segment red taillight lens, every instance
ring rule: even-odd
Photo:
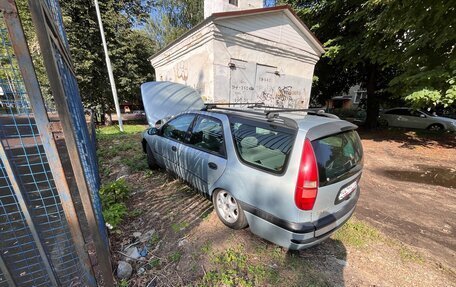
[[[304,144],[298,176],[295,193],[295,203],[298,208],[304,210],[312,210],[316,199],[318,188],[318,170],[315,156],[312,145],[308,139],[306,139]]]

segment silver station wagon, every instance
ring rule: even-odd
[[[328,114],[313,110],[296,110],[267,107],[261,104],[253,104],[249,107],[241,108],[236,105],[205,104],[197,110],[194,105],[188,110],[167,118],[145,132],[142,143],[147,156],[148,163],[151,168],[161,167],[174,174],[212,200],[217,215],[224,224],[233,229],[250,228],[251,232],[267,240],[289,249],[300,249],[309,247],[322,241],[348,220],[353,213],[360,193],[358,183],[361,176],[363,164],[363,151],[355,125]],[[142,86],[146,109],[150,123],[152,109],[148,107],[147,91]]]

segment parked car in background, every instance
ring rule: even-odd
[[[136,115],[145,116],[145,111],[143,110],[134,110],[133,113],[134,114]]]
[[[392,108],[384,111],[379,117],[379,121],[380,125],[386,126],[407,128],[422,129],[427,129],[433,131],[456,131],[456,120],[449,118],[433,115],[422,111],[410,108]]]
[[[174,174],[211,199],[219,219],[230,228],[239,229],[249,226],[252,233],[286,248],[293,249],[307,248],[324,240],[349,219],[353,213],[360,194],[359,183],[363,166],[363,153],[360,139],[356,131],[356,126],[329,114],[281,109],[273,110],[258,105],[254,108],[231,108],[211,105],[175,115],[158,128],[151,127],[143,135],[142,143],[150,168],[161,167]],[[153,107],[146,107],[146,114],[155,110],[163,111],[156,100]]]

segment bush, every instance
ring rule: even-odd
[[[102,204],[102,211],[105,222],[115,228],[120,224],[127,213],[127,208],[125,202],[128,198],[130,194],[130,189],[126,183],[124,179],[120,179],[113,182],[103,185],[100,190],[100,196]]]

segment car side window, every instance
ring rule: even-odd
[[[408,116],[412,116],[412,111],[408,109],[403,109],[401,110],[400,111],[400,115]]]
[[[393,109],[393,110],[386,111],[385,114],[393,114],[393,115],[397,113],[398,110],[397,109]]]
[[[200,116],[196,121],[191,134],[190,138],[189,143],[197,148],[222,156],[226,155],[225,147],[225,143],[222,124],[220,120],[213,118],[204,116]]]
[[[386,114],[400,115],[409,116],[411,115],[409,110],[407,109],[396,109],[386,112]]]
[[[416,117],[420,117],[425,114],[423,114],[423,113],[417,110],[411,110],[410,112],[412,116]]]
[[[165,124],[163,128],[163,135],[164,137],[176,140],[182,142],[184,141],[189,128],[191,125],[194,119],[195,115],[191,114],[185,114],[173,119]]]
[[[274,128],[270,125],[260,126],[254,122],[249,122],[239,121],[233,118],[230,123],[236,150],[239,156],[243,162],[249,165],[275,173],[281,173],[285,170],[288,157],[291,152],[295,137],[291,132],[287,130]]]

